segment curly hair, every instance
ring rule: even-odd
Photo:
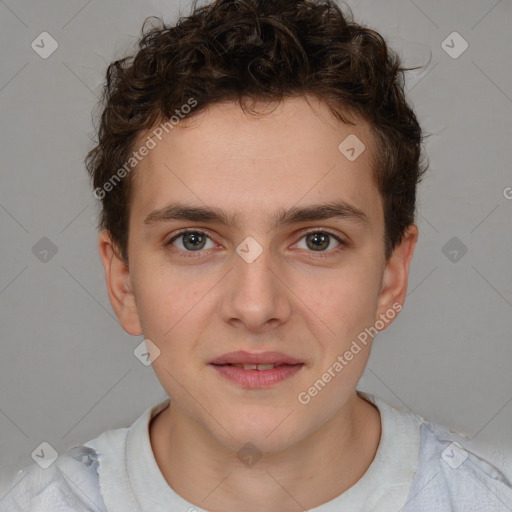
[[[422,160],[421,145],[425,137],[413,111],[407,103],[404,90],[404,72],[418,68],[404,68],[397,53],[391,50],[378,32],[354,22],[350,7],[345,14],[332,0],[217,0],[200,8],[194,0],[190,16],[180,17],[174,26],[167,25],[160,18],[150,17],[144,20],[136,54],[116,60],[108,66],[101,103],[102,110],[96,146],[86,155],[85,163],[101,206],[98,229],[107,229],[120,256],[128,263],[128,242],[129,212],[134,172],[123,172],[125,177],[113,186],[105,187],[118,170],[125,169],[138,137],[158,123],[169,119],[193,98],[196,105],[191,115],[219,102],[235,101],[247,113],[246,101],[281,102],[285,97],[311,95],[323,100],[337,119],[348,124],[356,124],[343,114],[352,114],[369,123],[377,148],[372,158],[371,173],[383,200],[385,230],[384,243],[386,261],[401,241],[408,226],[414,222],[417,184],[428,167]],[[157,20],[156,26],[148,27],[149,20]]]

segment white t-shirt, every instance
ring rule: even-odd
[[[374,459],[364,475],[349,489],[334,499],[310,510],[310,512],[450,512],[512,512],[512,485],[499,470],[467,449],[464,438],[442,426],[430,423],[417,414],[395,408],[373,395],[358,391],[359,395],[377,406],[380,412],[382,429],[380,442]],[[185,500],[168,485],[157,464],[150,444],[149,429],[150,420],[170,404],[167,400],[149,408],[130,427],[106,431],[96,438],[61,455],[49,469],[42,469],[35,463],[18,473],[5,496],[0,498],[0,512],[132,512],[204,512],[208,510]]]

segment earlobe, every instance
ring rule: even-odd
[[[418,236],[418,230],[416,224],[411,224],[407,229],[400,244],[396,246],[384,270],[382,281],[382,286],[378,302],[378,307],[376,319],[379,319],[381,314],[384,314],[391,309],[395,309],[399,303],[400,307],[404,304],[407,291],[408,279],[410,266]]]
[[[130,278],[130,274],[128,266],[118,254],[114,247],[114,244],[107,230],[102,230],[99,235],[98,242],[99,253],[104,267],[106,285],[111,305],[121,325],[125,331],[132,335],[141,335],[142,331]]]

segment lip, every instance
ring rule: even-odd
[[[293,365],[304,364],[303,361],[280,352],[269,351],[257,353],[242,351],[233,352],[227,353],[211,361],[210,364],[218,365],[237,364],[270,364],[279,365],[283,364],[288,365]]]
[[[268,370],[247,370],[235,366],[210,364],[221,376],[238,385],[244,388],[267,388],[279,383],[293,376],[303,368],[305,364],[299,364],[279,366]]]
[[[211,361],[210,365],[223,377],[239,386],[246,388],[268,388],[293,376],[304,367],[304,362],[281,352],[271,352],[251,353],[243,351],[238,351],[225,354]],[[234,364],[269,364],[280,365],[272,369],[264,370],[251,369],[247,370],[243,368],[232,366]]]

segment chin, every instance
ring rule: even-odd
[[[277,452],[285,450],[301,440],[307,433],[302,434],[297,425],[290,421],[282,421],[287,415],[270,415],[264,418],[261,417],[254,421],[250,421],[250,419],[233,418],[232,422],[223,424],[229,434],[223,430],[220,432],[222,439],[217,438],[221,443],[229,449],[237,453],[248,443],[252,444],[261,452]]]

